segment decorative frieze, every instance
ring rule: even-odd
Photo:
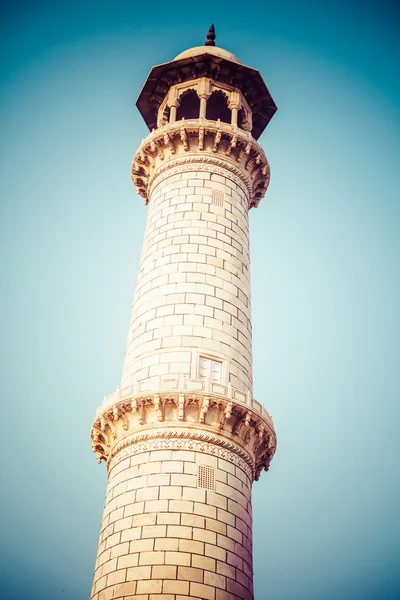
[[[251,180],[249,176],[235,165],[223,159],[217,158],[211,155],[200,155],[184,155],[170,160],[158,167],[149,178],[149,195],[151,196],[154,187],[174,175],[193,171],[200,172],[207,172],[225,177],[229,175],[230,180],[240,187],[249,198],[251,191]]]
[[[231,463],[243,470],[251,481],[254,477],[252,461],[249,455],[238,445],[228,441],[222,438],[191,430],[165,430],[153,431],[143,434],[134,435],[126,437],[113,448],[112,455],[108,463],[108,472],[109,474],[116,465],[127,458],[141,453],[159,450],[182,450],[195,451],[206,455],[215,456]]]

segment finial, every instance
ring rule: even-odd
[[[215,33],[215,29],[214,24],[212,24],[209,29],[209,30],[205,44],[207,46],[215,46],[215,41],[214,41],[216,37]]]

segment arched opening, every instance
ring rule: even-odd
[[[228,101],[226,95],[222,91],[218,90],[219,91],[214,91],[208,99],[207,102],[206,118],[215,121],[219,119],[223,122],[231,124],[231,111],[228,107]]]
[[[239,111],[238,114],[238,126],[242,129],[246,131],[250,131],[250,123],[249,123],[246,110],[242,107]]]
[[[180,97],[180,104],[177,110],[176,120],[178,121],[183,118],[188,119],[198,119],[200,112],[200,100],[195,90],[190,89],[183,93]]]
[[[162,114],[161,119],[161,123],[160,121],[161,126],[162,126],[166,125],[169,121],[170,109],[168,106],[166,106]]]

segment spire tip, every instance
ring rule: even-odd
[[[206,43],[205,41],[205,46],[213,46],[217,45],[215,43],[216,34],[215,36],[215,29],[214,24],[212,24],[209,29],[207,36]]]

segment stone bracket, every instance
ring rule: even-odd
[[[204,436],[221,436],[229,443],[234,443],[242,448],[249,458],[254,480],[258,478],[263,468],[267,470],[276,448],[275,432],[271,426],[263,417],[247,407],[243,407],[230,399],[203,393],[198,394],[179,391],[172,393],[156,393],[120,400],[105,408],[97,414],[91,430],[92,449],[96,453],[97,461],[104,460],[108,463],[120,445],[126,446],[128,437],[132,435],[154,435],[154,428],[161,427],[162,435],[167,435],[183,426],[190,426],[192,438],[200,439]]]
[[[180,164],[187,160],[193,160],[201,154],[199,160],[204,162],[217,157],[225,167],[235,173],[247,188],[249,197],[249,208],[256,207],[268,188],[270,176],[270,168],[266,157],[260,145],[249,133],[235,126],[219,121],[211,121],[200,117],[200,119],[183,119],[174,123],[165,125],[153,131],[148,137],[144,139],[133,160],[132,167],[132,179],[138,193],[143,198],[146,205],[150,200],[152,183],[159,173],[161,167],[165,169],[171,166],[170,157],[176,158]]]

